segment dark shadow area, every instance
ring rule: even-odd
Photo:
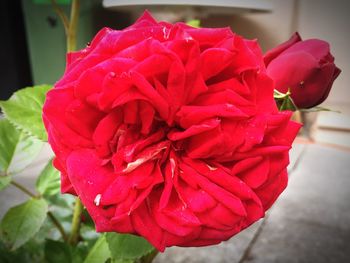
[[[101,3],[95,5],[92,9],[92,21],[94,29],[94,31],[98,32],[101,28],[105,27],[109,27],[113,29],[122,29],[126,27],[132,23],[131,16],[129,13],[125,12],[121,12],[113,10],[104,9]]]
[[[0,99],[3,100],[9,98],[12,93],[21,88],[32,85],[32,81],[29,61],[25,31],[24,27],[23,14],[20,0],[6,0],[0,2],[0,33],[1,37],[0,46],[0,59],[1,63],[0,68]]]

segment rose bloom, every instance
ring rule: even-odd
[[[43,117],[52,148],[56,155],[54,165],[61,173],[61,188],[63,193],[70,193],[79,196],[95,223],[97,232],[111,231],[136,234],[144,237],[160,251],[170,246],[202,246],[216,244],[228,239],[262,217],[287,185],[288,151],[301,125],[290,121],[291,112],[278,112],[273,97],[273,82],[267,75],[260,49],[256,41],[246,40],[235,34],[228,28],[193,28],[183,23],[170,24],[165,22],[158,23],[146,12],[135,24],[123,30],[102,29],[88,47],[80,51],[68,54],[66,71],[63,76],[48,93],[43,112]]]
[[[342,71],[334,65],[334,58],[330,52],[330,47],[328,43],[322,40],[314,39],[302,40],[298,33],[295,33],[290,39],[271,50],[265,54],[264,59],[267,69],[267,74],[274,80],[276,84],[275,88],[279,91],[285,93],[290,89],[293,101],[298,108],[310,108],[321,104],[328,96],[334,81]]]

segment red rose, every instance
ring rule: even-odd
[[[316,39],[310,39],[302,41],[298,33],[295,33],[288,41],[267,52],[264,56],[264,61],[267,68],[267,73],[271,78],[275,80],[275,88],[279,91],[285,93],[290,89],[292,98],[297,107],[302,108],[311,108],[321,103],[327,98],[333,83],[341,71],[334,63],[334,58],[330,53],[330,48],[328,43],[324,41]]]
[[[169,246],[200,246],[216,244],[229,238],[262,217],[286,186],[287,180],[288,151],[300,125],[290,121],[291,112],[278,112],[273,97],[273,82],[266,74],[260,49],[256,42],[247,40],[231,32],[230,28],[210,29],[206,28],[196,29],[182,23],[172,24],[156,21],[146,12],[135,24],[121,31],[106,29],[101,30],[88,47],[78,52],[68,54],[67,68],[63,77],[47,95],[43,117],[49,136],[49,141],[56,155],[55,166],[62,172],[62,191],[78,195],[95,222],[97,231],[112,231],[142,235],[160,251]]]

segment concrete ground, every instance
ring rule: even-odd
[[[216,246],[201,248],[179,248],[175,247],[167,249],[165,253],[158,255],[155,261],[157,263],[198,263],[202,262],[219,263],[253,263],[270,263],[274,262],[279,263],[325,263],[333,262],[337,263],[350,262],[350,148],[337,146],[324,145],[298,139],[291,150],[291,163],[289,167],[289,172],[290,179],[288,187],[268,213],[266,217],[226,242]],[[11,186],[0,193],[0,218],[10,206],[21,202],[26,198],[16,189]],[[49,152],[46,148],[41,155],[30,168],[15,179],[33,188],[36,171],[42,168]]]

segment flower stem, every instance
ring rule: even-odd
[[[69,20],[61,8],[57,4],[55,0],[51,0],[53,7],[56,12],[60,17],[64,26],[66,35],[67,52],[71,52],[76,50],[77,42],[77,33],[79,16],[80,8],[80,0],[72,0],[71,8],[70,13],[70,18]],[[72,227],[70,235],[68,239],[68,242],[73,245],[77,244],[79,238],[81,218],[81,215],[83,211],[83,206],[79,198],[80,197],[76,197],[74,210],[73,215],[72,223]]]
[[[76,50],[77,36],[78,21],[79,17],[80,4],[80,0],[73,0],[72,2],[71,9],[69,25],[67,37],[67,52],[71,52]]]
[[[55,226],[56,226],[62,237],[65,242],[66,240],[67,242],[68,238],[62,226],[55,216],[49,211],[47,214],[50,219]]]
[[[48,211],[47,215],[55,226],[56,226],[62,237],[65,241],[67,240],[67,236],[62,226],[55,216],[51,213],[53,212]],[[11,184],[26,194],[33,198],[39,199],[42,197],[39,195],[37,195],[32,192],[24,186],[17,182],[13,180],[11,180]]]
[[[33,198],[37,198],[36,199],[40,198],[40,196],[33,193],[28,189],[19,183],[13,180],[12,179],[10,183],[20,190],[28,195]]]
[[[72,0],[68,30],[66,35],[67,39],[67,52],[71,52],[76,50],[77,42],[77,32],[79,16],[80,6],[80,0]],[[71,233],[69,237],[68,242],[73,245],[76,245],[78,242],[80,232],[81,216],[83,210],[83,206],[79,198],[80,197],[76,197],[73,215]]]
[[[71,234],[68,241],[71,245],[76,245],[78,242],[80,230],[81,216],[81,215],[83,211],[83,206],[78,196],[76,199],[73,216],[72,225]]]
[[[65,34],[68,35],[69,27],[69,23],[68,18],[62,9],[57,3],[56,0],[51,0],[51,1],[53,8],[56,13],[60,18],[63,24],[65,30]]]
[[[77,32],[79,16],[80,4],[80,0],[72,0],[71,8],[70,13],[70,18],[69,20],[66,14],[65,14],[63,9],[57,4],[56,0],[51,0],[52,5],[54,10],[56,13],[60,18],[63,24],[65,32],[66,38],[67,52],[71,52],[76,50],[77,37]]]

